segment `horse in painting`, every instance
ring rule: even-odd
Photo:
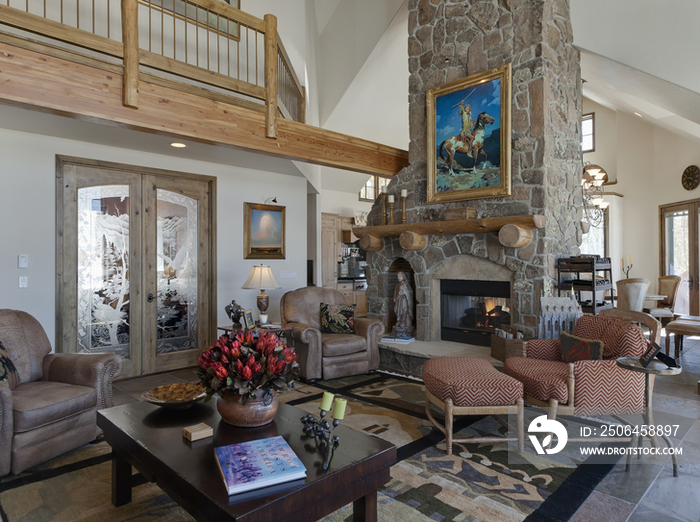
[[[455,154],[460,153],[464,154],[473,159],[472,173],[476,171],[479,154],[483,156],[485,162],[487,159],[487,154],[483,149],[485,129],[486,125],[494,123],[494,118],[485,112],[481,112],[478,116],[471,133],[472,139],[465,139],[460,135],[453,136],[443,141],[439,147],[440,156],[447,161],[450,174],[454,175],[453,167]],[[447,154],[447,159],[443,154],[443,149]]]

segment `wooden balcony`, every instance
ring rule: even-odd
[[[219,0],[0,0],[0,102],[79,118],[248,150],[368,173],[395,174],[408,163],[405,151],[305,125],[305,93],[277,32],[277,20],[272,14],[258,19]]]

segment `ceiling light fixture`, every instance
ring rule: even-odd
[[[604,191],[603,186],[608,180],[608,176],[606,171],[601,166],[588,162],[584,165],[581,183],[583,204],[584,218],[591,226],[598,228],[603,228],[605,221],[605,209],[609,206],[609,202],[604,201]]]
[[[178,142],[174,142],[170,144],[172,146],[170,147],[179,148],[186,148],[187,146],[186,144]]]

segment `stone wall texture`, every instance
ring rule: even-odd
[[[539,313],[539,297],[552,295],[556,278],[556,259],[564,255],[576,255],[581,241],[580,223],[582,206],[580,189],[581,167],[580,139],[581,89],[579,54],[574,50],[568,0],[409,0],[408,46],[410,78],[409,84],[410,164],[391,181],[388,192],[397,196],[403,188],[408,190],[407,219],[408,223],[444,220],[447,208],[473,207],[480,217],[537,214],[546,215],[546,228],[535,231],[534,240],[524,248],[505,248],[499,242],[496,233],[441,235],[429,236],[429,244],[423,251],[409,252],[401,249],[398,238],[384,238],[384,249],[369,254],[370,280],[368,292],[370,314],[386,320],[390,301],[386,291],[391,263],[398,258],[406,258],[413,269],[416,300],[416,339],[437,339],[436,332],[430,332],[430,302],[431,268],[454,256],[474,256],[508,268],[512,273],[512,321],[529,337],[535,337]],[[427,205],[427,167],[426,90],[499,66],[512,63],[512,196],[505,197]],[[381,225],[381,205],[378,199],[369,216],[369,225]],[[472,274],[459,274],[455,279],[482,279]],[[399,223],[400,209],[397,205],[395,218]]]

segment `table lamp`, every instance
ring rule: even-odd
[[[265,288],[272,288],[277,289],[281,288],[273,276],[270,266],[262,265],[255,265],[252,270],[250,275],[242,287],[244,289],[260,289],[261,293],[257,297],[257,306],[260,312],[259,316],[260,324],[267,324],[269,316],[265,313],[269,305],[269,297],[265,292]]]

